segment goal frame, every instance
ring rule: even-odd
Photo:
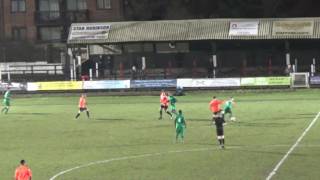
[[[290,73],[291,81],[291,88],[308,88],[310,87],[309,76],[310,78],[310,73],[308,72],[297,72],[293,73]],[[295,83],[297,78],[296,77],[299,76],[304,76],[304,82],[306,83],[302,84],[297,84]]]

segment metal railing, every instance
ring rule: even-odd
[[[63,74],[63,69],[62,65],[12,65],[14,66],[9,66],[8,69],[2,70],[2,73],[7,74],[7,73],[14,74],[20,74],[24,75],[29,74],[33,75],[34,74],[40,74],[55,75],[59,75]]]
[[[62,65],[54,64],[50,64],[46,65],[10,65],[0,69],[1,74],[1,78],[0,79],[3,79],[7,81],[13,81],[11,80],[17,81],[21,81],[21,82],[29,80],[30,81],[38,80],[57,79],[62,79],[60,78],[64,76],[64,69]]]

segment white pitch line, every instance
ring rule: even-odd
[[[298,145],[301,141],[303,138],[315,123],[318,119],[320,115],[320,112],[318,112],[318,113],[315,118],[314,118],[310,124],[301,135],[297,140],[295,143],[284,156],[275,167],[269,174],[266,179],[266,180],[270,180],[277,172],[280,167],[288,157]]]
[[[215,150],[219,148],[198,148],[198,149],[180,150],[156,153],[145,154],[132,156],[127,156],[123,157],[113,158],[105,160],[97,161],[82,165],[71,168],[60,172],[50,178],[49,180],[54,180],[58,177],[63,175],[67,173],[81,168],[85,168],[91,166],[99,164],[106,164],[114,161],[118,161],[125,160],[142,158],[162,155],[175,153],[192,152],[204,151]],[[227,149],[233,149],[238,148],[240,147],[234,146],[230,146],[232,147],[227,147]]]
[[[197,148],[199,149],[180,150],[156,153],[143,154],[139,155],[131,156],[127,156],[121,157],[98,161],[88,163],[88,164],[81,165],[62,171],[51,177],[49,180],[54,180],[59,177],[72,171],[79,169],[84,168],[95,165],[100,164],[105,164],[110,163],[114,161],[118,161],[125,160],[142,158],[147,157],[158,156],[168,154],[176,153],[191,152],[195,152],[204,151],[215,150],[219,148]],[[233,149],[245,147],[249,147],[247,146],[228,146],[227,149]],[[290,145],[279,144],[277,145],[263,145],[262,147],[282,146],[288,146]],[[306,147],[320,147],[320,143],[319,145],[309,145]],[[307,129],[310,128],[315,121],[314,119],[314,122],[311,123]],[[320,112],[319,112],[315,119],[318,119],[319,115],[320,117]],[[302,138],[304,135],[306,131],[304,131]],[[301,141],[300,138],[297,140]],[[278,166],[277,169],[279,168]]]

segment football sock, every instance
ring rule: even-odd
[[[2,114],[4,112],[6,115],[7,113],[9,109],[10,108],[4,107],[1,111]]]
[[[80,115],[80,113],[78,113],[75,118],[77,119]]]
[[[222,144],[222,140],[220,139],[218,140],[220,145]]]
[[[225,144],[225,140],[223,138],[222,140],[222,144],[224,145]]]
[[[86,111],[87,116],[89,119],[90,116],[89,111]]]
[[[169,114],[172,118],[172,114],[169,112],[166,113]]]

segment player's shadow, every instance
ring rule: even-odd
[[[9,114],[22,115],[49,115],[54,113],[30,113],[26,112],[28,113],[11,113]]]
[[[100,148],[114,148],[118,149],[116,148],[131,147],[135,147],[150,146],[164,145],[168,144],[165,142],[150,142],[146,143],[136,143],[124,144],[114,145],[104,146]]]
[[[255,118],[254,121],[271,121],[269,120],[275,121],[290,120],[300,120],[313,119],[314,117],[314,115],[300,114],[295,115],[297,116],[287,116],[277,117],[261,118]]]
[[[316,114],[312,113],[301,113],[303,114],[298,114],[296,115],[302,116],[315,117]]]
[[[127,121],[130,119],[116,118],[95,118],[95,120],[100,121]]]
[[[141,126],[134,128],[137,129],[145,129],[154,128],[152,129],[159,128],[163,128],[172,127],[172,124],[158,124],[160,125],[148,126]]]
[[[278,123],[266,122],[268,123],[262,122],[248,122],[240,121],[242,122],[237,122],[233,124],[236,126],[241,126],[256,127],[287,127],[295,124],[293,123]]]
[[[283,150],[282,152],[278,151],[270,151],[260,150],[256,150],[260,147],[257,147],[255,150],[251,149],[242,148],[242,149],[240,148],[236,150],[239,152],[246,152],[250,154],[265,154],[280,155],[285,155],[285,153]],[[291,156],[296,156],[300,157],[309,156],[309,155],[308,154],[298,153],[294,152],[296,153],[292,153]],[[263,145],[261,148],[262,149],[264,149]],[[314,156],[314,155],[315,154],[311,155],[310,156]]]
[[[227,144],[225,150],[238,152],[242,152],[252,154],[265,154],[280,155],[284,155],[285,153],[284,151],[280,150],[273,150],[275,151],[270,150],[266,150],[266,148],[269,148],[273,146],[263,145],[250,145],[232,144]],[[298,153],[294,152],[296,153],[292,153],[291,156],[304,157],[308,156],[313,157],[314,155],[315,154]],[[218,144],[216,143],[195,143],[193,144],[200,145],[205,145],[205,146],[209,145],[218,146]],[[277,147],[276,145],[275,148]]]
[[[210,122],[213,120],[209,119],[187,119],[187,121],[198,122]]]

